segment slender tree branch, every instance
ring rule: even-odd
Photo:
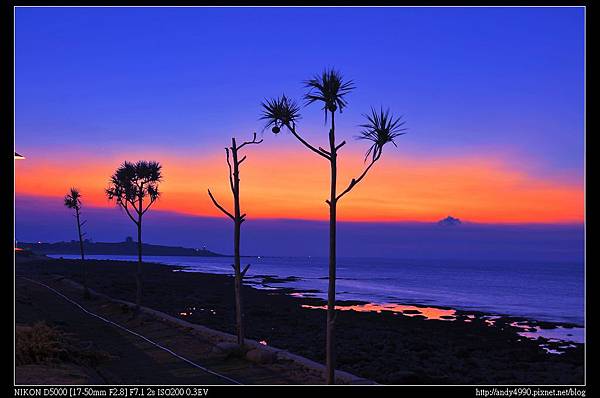
[[[126,202],[124,203],[128,203],[131,204],[132,208],[137,212],[136,205],[133,201],[129,199],[125,196],[125,200]]]
[[[208,194],[210,197],[214,205],[225,214],[233,220],[235,220],[235,217],[221,206],[216,200],[213,196],[209,188],[208,190]]]
[[[346,141],[342,141],[340,144],[335,147],[335,149],[336,151],[343,147],[346,143]]]
[[[342,197],[349,192],[365,177],[368,172],[378,159],[379,159],[380,155],[374,157],[370,163],[358,178],[353,178],[347,188],[336,197],[336,201],[338,201]]]
[[[318,147],[318,150],[327,155],[327,156],[331,156],[331,153],[323,148],[322,147]]]
[[[138,187],[138,195],[136,195],[138,199],[138,206],[137,211],[139,215],[142,215],[143,213],[142,207],[143,209],[143,202],[144,192],[143,188],[144,182],[143,180],[139,182]]]
[[[226,152],[226,158],[229,170],[229,178],[230,188],[233,194],[235,192],[234,188],[233,175],[232,165],[230,161],[230,156],[229,149],[227,148],[225,148]],[[233,146],[232,148],[232,152],[233,150]]]
[[[302,143],[308,148],[319,155],[329,160],[331,159],[331,156],[327,154],[322,152],[318,149],[313,146],[303,139],[296,131],[295,126],[291,126],[290,124],[286,124],[286,126],[291,133]]]
[[[150,207],[156,200],[156,198],[151,198],[150,202],[141,213],[142,215],[146,213],[146,212]]]
[[[263,142],[263,139],[261,139],[257,141],[256,139],[257,137],[256,132],[254,132],[252,141],[247,141],[243,143],[237,148],[238,150],[245,146],[246,145],[255,144],[259,144]]]
[[[242,164],[241,163],[245,160],[246,160],[247,156],[245,154],[242,159],[237,162],[238,166]]]
[[[125,203],[121,200],[118,201],[118,202],[121,207],[124,208],[127,214],[132,221],[133,221],[137,226],[138,222],[131,214],[129,210],[127,204],[127,200]]]
[[[246,274],[250,266],[250,264],[247,264],[243,271],[241,273],[242,278],[245,277]]]

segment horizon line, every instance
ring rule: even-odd
[[[583,220],[559,220],[537,221],[517,221],[511,220],[501,221],[497,220],[489,221],[483,221],[463,219],[457,214],[441,213],[440,218],[423,220],[411,219],[337,219],[341,223],[369,224],[435,224],[449,216],[460,219],[461,225],[470,226],[483,226],[487,225],[510,226],[545,226],[543,225],[565,226],[586,225],[585,216]],[[325,214],[323,218],[306,218],[284,217],[268,217],[262,216],[252,217],[249,219],[265,221],[288,221],[311,222],[329,222],[328,218]],[[152,213],[172,214],[178,216],[220,220],[227,218],[209,214],[198,214],[181,211],[158,209],[154,209]],[[52,195],[34,195],[27,193],[22,193],[14,192],[15,203],[18,195],[33,198],[57,198],[62,199],[62,196]],[[105,210],[118,209],[118,206],[99,206],[95,204],[88,204],[85,208],[96,210]]]

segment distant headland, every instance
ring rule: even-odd
[[[128,237],[124,242],[93,242],[86,239],[83,244],[85,253],[94,255],[137,255],[137,242]],[[192,256],[215,257],[226,257],[226,255],[213,252],[205,248],[199,249],[174,246],[155,245],[144,243],[142,245],[144,255],[153,256]],[[79,241],[72,241],[70,242],[60,242],[50,243],[40,242],[36,243],[18,242],[18,247],[24,249],[40,254],[80,254]]]

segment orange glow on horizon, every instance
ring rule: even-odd
[[[582,185],[533,176],[494,157],[452,157],[427,159],[401,158],[398,154],[381,159],[363,181],[338,203],[338,218],[347,221],[434,221],[449,215],[474,222],[514,223],[537,222],[582,222],[584,196]],[[65,155],[66,161],[47,159],[33,159],[19,164],[16,171],[16,194],[22,194],[62,198],[71,185],[82,191],[84,206],[112,207],[104,195],[110,175],[123,160],[152,159],[162,162],[165,180],[160,187],[162,196],[152,209],[206,216],[224,216],[212,204],[206,192],[209,187],[222,205],[230,209],[232,201],[228,183],[224,152],[198,158],[144,153],[140,156],[111,156],[107,159],[94,156],[77,159]],[[328,219],[328,209],[325,202],[329,189],[329,167],[327,161],[307,152],[265,152],[252,148],[245,152],[249,158],[241,165],[242,208],[249,218]],[[344,190],[351,178],[359,174],[364,166],[362,154],[348,151],[340,155],[338,191]]]

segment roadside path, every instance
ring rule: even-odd
[[[197,385],[232,384],[236,381],[245,384],[285,384],[294,382],[278,375],[270,370],[240,358],[231,358],[225,359],[211,354],[213,348],[212,344],[199,338],[185,333],[180,328],[143,315],[134,318],[120,306],[102,299],[83,300],[80,292],[48,279],[38,281],[50,286],[90,311],[127,328],[193,362],[225,376],[225,378],[204,371],[160,348],[142,338],[92,316],[47,288],[18,277],[15,284],[16,294],[16,324],[31,324],[41,321],[74,335],[78,340],[90,343],[94,349],[108,352],[113,358],[97,365],[94,369],[107,384],[166,384]]]

